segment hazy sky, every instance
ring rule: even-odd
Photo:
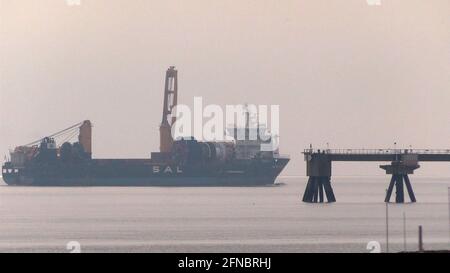
[[[392,147],[395,141],[402,147],[429,148],[450,148],[450,0],[381,0],[381,6],[369,6],[366,0],[235,0],[152,1],[148,0],[81,0],[81,6],[68,6],[65,0],[0,0],[0,155],[7,154],[9,148],[29,142],[85,119],[91,119],[94,125],[93,157],[145,157],[159,148],[158,126],[161,118],[164,74],[168,66],[176,65],[179,71],[180,102],[191,106],[194,96],[202,96],[207,104],[236,104],[240,103],[279,104],[281,117],[281,152],[290,154],[293,160],[284,174],[304,174],[305,165],[301,151],[310,145],[325,147],[328,141],[331,148],[367,148]],[[383,174],[376,164],[340,163],[333,169],[336,175]],[[450,164],[426,164],[416,173],[424,175],[450,175]]]

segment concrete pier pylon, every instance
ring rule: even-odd
[[[394,161],[389,165],[381,165],[380,168],[385,169],[386,173],[392,175],[388,188],[386,193],[385,202],[390,202],[392,192],[395,186],[396,190],[396,194],[395,203],[405,203],[404,190],[405,185],[409,196],[412,203],[416,202],[416,198],[410,181],[408,175],[415,173],[413,172],[421,166],[417,164],[417,161]]]
[[[307,159],[307,175],[309,177],[305,191],[302,200],[307,203],[324,203],[326,195],[327,203],[337,202],[331,185],[331,169],[332,164],[326,154],[316,154]]]

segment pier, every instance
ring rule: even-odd
[[[331,185],[332,169],[332,161],[365,162],[371,161],[376,162],[391,162],[388,164],[378,166],[385,171],[391,177],[386,193],[385,202],[390,202],[394,186],[396,190],[395,197],[395,203],[405,203],[405,186],[408,195],[411,202],[416,202],[416,198],[413,189],[409,176],[413,174],[416,169],[420,168],[419,162],[450,162],[450,149],[444,150],[420,149],[319,149],[305,149],[303,153],[306,163],[306,172],[309,179],[303,197],[303,202],[312,203],[324,203],[326,196],[327,202],[337,202]]]

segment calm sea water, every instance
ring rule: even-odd
[[[10,187],[0,183],[0,252],[68,252],[66,246],[69,241],[79,241],[82,252],[368,252],[366,246],[369,241],[379,241],[385,248],[385,212],[384,195],[389,177],[334,177],[332,181],[338,203],[313,205],[302,203],[301,198],[305,187],[306,177],[284,177],[279,179],[279,185],[266,187],[243,187],[165,188],[161,187],[141,188],[60,188]],[[418,200],[417,204],[389,205],[389,220],[390,250],[403,251],[403,213],[406,214],[407,250],[417,250],[417,225],[423,225],[425,249],[449,249],[449,233],[448,188],[450,184],[450,178],[425,178],[413,177],[412,183]]]

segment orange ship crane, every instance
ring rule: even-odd
[[[173,108],[177,105],[178,93],[178,86],[177,71],[174,66],[171,66],[166,73],[165,83],[164,102],[162,120],[160,127],[160,153],[170,153],[172,149],[173,144],[172,129],[172,125],[175,123],[176,119],[175,113],[173,113]]]

